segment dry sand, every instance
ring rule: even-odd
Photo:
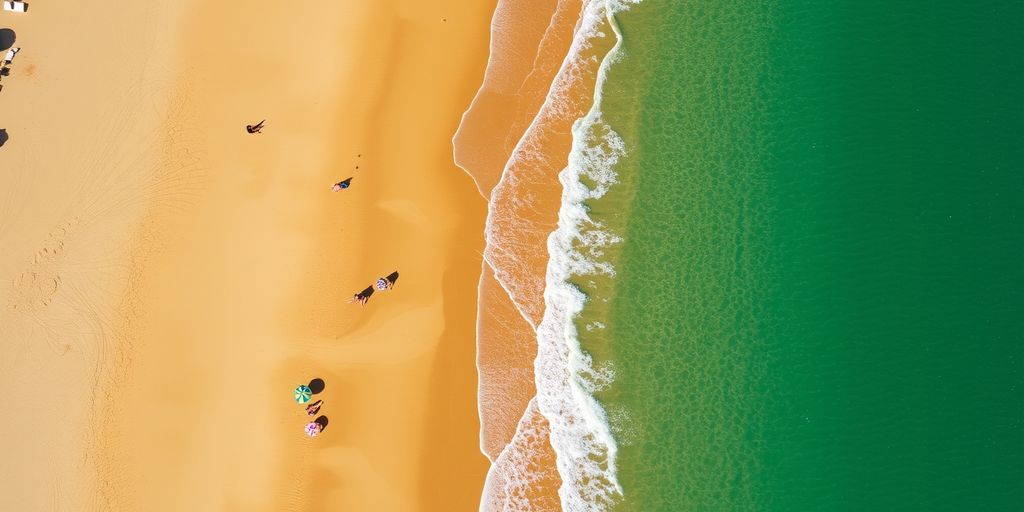
[[[0,124],[11,136],[0,152],[6,186],[0,189],[0,299],[0,385],[5,397],[0,424],[0,510],[471,510],[478,504],[487,462],[479,450],[473,339],[485,203],[452,160],[450,138],[483,75],[492,2],[362,0],[344,3],[256,1],[237,5],[191,2],[40,4],[19,17],[5,16],[0,25],[15,28],[22,51],[0,94]],[[291,399],[291,388],[314,377],[326,380],[323,410],[331,421],[321,437],[309,440],[301,431],[308,419]],[[365,307],[345,303],[351,295],[394,269],[402,273],[394,290],[375,293]],[[247,135],[243,125],[267,118],[264,134]],[[352,188],[332,194],[330,183],[353,175]]]

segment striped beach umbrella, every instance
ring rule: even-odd
[[[309,437],[314,437],[320,433],[321,429],[321,425],[315,422],[309,422],[305,427],[305,431]]]
[[[294,397],[297,403],[303,404],[307,402],[311,399],[312,395],[312,390],[306,385],[299,385],[294,391]]]

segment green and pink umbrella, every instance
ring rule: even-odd
[[[294,391],[294,397],[296,402],[300,404],[307,403],[311,398],[313,394],[311,388],[306,385],[299,385]]]

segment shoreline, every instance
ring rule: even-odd
[[[601,380],[604,372],[589,368],[589,360],[565,327],[580,301],[563,282],[571,265],[566,259],[604,269],[583,252],[575,253],[573,239],[588,245],[587,237],[562,223],[579,224],[580,186],[573,177],[581,173],[598,172],[601,162],[581,160],[581,153],[577,121],[591,118],[599,72],[615,39],[603,32],[607,15],[604,5],[563,0],[551,6],[551,20],[533,46],[526,42],[534,40],[500,24],[535,51],[522,56],[499,44],[504,52],[492,52],[487,77],[456,136],[466,145],[455,157],[482,189],[494,183],[489,195],[485,271],[480,290],[482,314],[478,320],[478,366],[480,370],[483,449],[494,463],[489,473],[484,499],[492,508],[513,507],[534,510],[556,510],[584,506],[584,495],[613,502],[621,497],[614,474],[614,443],[593,399],[568,398],[587,395],[573,380],[579,377],[572,365],[582,364],[590,378]],[[519,19],[511,9],[495,15]],[[522,98],[528,90],[539,97]],[[517,141],[509,148],[507,142],[511,137]]]

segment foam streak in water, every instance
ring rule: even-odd
[[[603,248],[621,240],[589,216],[584,202],[602,197],[617,180],[613,167],[624,153],[623,140],[601,120],[601,92],[609,66],[617,59],[621,36],[611,16],[638,1],[584,0],[568,51],[539,111],[515,147],[490,197],[485,260],[509,298],[536,333],[537,351],[533,371],[537,394],[523,414],[515,434],[494,460],[481,505],[481,510],[522,511],[556,510],[552,491],[557,485],[559,508],[569,511],[608,510],[623,497],[615,472],[616,446],[602,408],[591,394],[611,380],[610,371],[596,371],[581,348],[574,324],[587,298],[570,283],[570,279],[593,274],[615,275],[613,266],[603,259]],[[491,397],[481,394],[481,415],[492,408]]]
[[[615,463],[616,445],[603,410],[591,393],[610,377],[595,371],[587,354],[581,349],[574,322],[584,307],[586,296],[569,282],[573,277],[597,273],[614,274],[610,264],[598,260],[603,246],[620,241],[587,215],[586,201],[601,198],[616,181],[614,166],[624,153],[624,141],[601,119],[601,92],[607,78],[608,69],[618,57],[622,37],[611,16],[626,6],[617,2],[594,2],[587,6],[583,21],[597,31],[601,27],[612,27],[618,40],[600,64],[591,111],[573,125],[573,142],[568,165],[559,176],[563,191],[557,229],[549,236],[547,243],[549,255],[544,296],[545,310],[537,331],[538,347],[535,376],[538,392],[538,406],[550,424],[552,446],[556,453],[558,470],[563,482],[559,492],[563,509],[570,512],[608,509],[622,498],[622,490],[617,480]]]

